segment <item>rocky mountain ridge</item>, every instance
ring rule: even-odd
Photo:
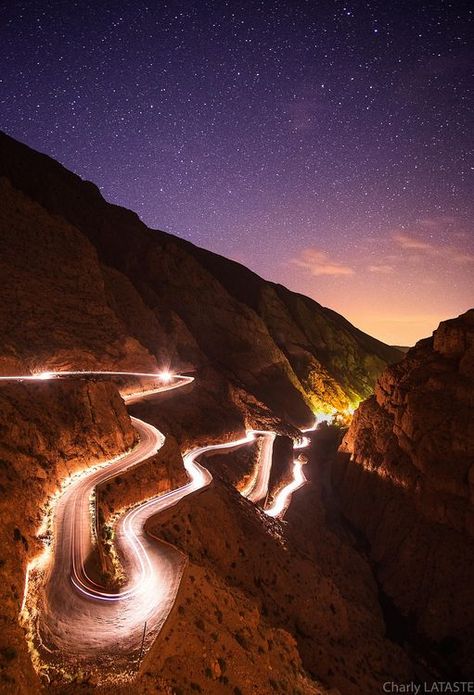
[[[244,267],[169,234],[147,228],[134,213],[106,202],[94,185],[79,178],[48,157],[34,151],[6,135],[0,133],[0,176],[7,180],[2,183],[2,238],[7,254],[2,253],[2,274],[11,279],[6,288],[13,298],[5,304],[1,324],[4,339],[0,349],[4,365],[23,362],[35,368],[35,360],[48,361],[45,346],[50,348],[49,366],[63,366],[74,360],[77,367],[109,365],[170,365],[174,368],[210,368],[226,381],[293,424],[308,424],[312,410],[345,409],[371,393],[375,380],[384,366],[400,358],[400,352],[362,333],[342,317],[314,301],[266,281]],[[34,288],[35,306],[28,306],[26,287]],[[96,346],[84,341],[84,334],[96,335]],[[69,361],[61,352],[69,340]],[[81,306],[72,306],[79,296]],[[75,314],[79,325],[72,325]],[[48,326],[44,336],[41,326]]]

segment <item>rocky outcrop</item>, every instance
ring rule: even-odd
[[[134,213],[105,202],[94,184],[85,182],[49,158],[34,151],[0,133],[0,174],[30,200],[17,220],[16,202],[6,208],[4,222],[9,231],[11,247],[5,272],[14,269],[15,288],[29,277],[33,287],[46,298],[36,314],[28,293],[12,288],[23,320],[17,322],[17,331],[1,350],[7,370],[13,358],[44,358],[48,347],[54,364],[96,365],[99,359],[94,341],[103,345],[102,365],[148,364],[150,354],[161,364],[176,369],[213,367],[230,385],[270,408],[280,419],[302,426],[311,422],[311,409],[344,409],[369,394],[382,367],[400,357],[399,352],[358,331],[342,317],[309,299],[266,281],[240,265],[163,232],[148,229]],[[34,329],[48,330],[54,340],[41,343],[40,336],[31,343],[30,353],[25,347],[35,335]],[[46,282],[40,271],[42,265],[57,272],[58,283]],[[11,311],[0,324],[6,334],[14,324]],[[63,306],[52,298],[64,296]],[[34,216],[35,224],[28,224],[29,215]]]
[[[266,694],[284,692],[294,695],[337,695],[337,691],[324,686],[305,671],[294,639],[288,631],[273,626],[260,612],[254,601],[242,591],[228,586],[220,575],[199,563],[190,562],[186,568],[171,619],[164,626],[160,638],[147,655],[134,685],[137,693],[161,695],[199,693],[206,695],[246,695],[252,693]],[[130,685],[100,688],[101,695],[129,695]],[[74,687],[69,690],[62,688],[61,695],[75,695]]]
[[[283,436],[279,436],[274,440],[273,448],[272,465],[269,478],[269,490],[267,502],[268,506],[272,505],[279,490],[292,481],[293,477],[293,466],[295,458],[300,455],[300,451],[293,448],[294,441],[289,437]]]
[[[32,666],[24,633],[17,622],[23,597],[27,563],[40,552],[42,546],[36,534],[45,517],[46,504],[70,475],[127,450],[135,442],[135,434],[123,403],[115,387],[109,383],[89,383],[82,381],[55,381],[18,384],[0,383],[0,511],[2,522],[0,530],[0,566],[2,577],[0,592],[0,691],[11,693],[36,692],[39,684]]]
[[[334,479],[344,514],[367,537],[381,586],[418,634],[430,640],[440,662],[471,676],[474,671],[474,439],[474,309],[457,318],[441,323],[431,338],[421,341],[410,350],[403,361],[387,369],[378,380],[374,395],[359,407],[342,445]]]

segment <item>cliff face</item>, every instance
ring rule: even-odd
[[[180,487],[188,481],[188,477],[184,468],[181,453],[176,441],[172,436],[167,436],[163,445],[157,453],[141,465],[129,469],[96,488],[97,502],[99,513],[99,521],[108,523],[112,521],[114,516],[126,509],[135,506],[152,497]]]
[[[17,622],[23,597],[27,563],[39,553],[42,547],[35,535],[42,522],[47,502],[59,489],[64,480],[72,474],[127,450],[135,442],[135,434],[123,403],[115,387],[111,383],[56,382],[31,382],[23,384],[1,384],[0,391],[0,509],[2,522],[0,532],[1,557],[0,620],[2,627],[0,635],[0,691],[11,693],[35,692],[39,686],[38,678],[33,670],[24,633]]]
[[[439,657],[466,673],[474,673],[474,594],[474,423],[474,309],[455,319],[441,323],[430,339],[423,340],[410,350],[403,361],[387,369],[379,379],[373,396],[359,406],[343,443],[334,480],[346,516],[367,536],[381,585],[403,614],[410,618],[417,632],[433,641]]]
[[[244,267],[163,232],[148,229],[134,213],[105,202],[94,184],[85,182],[50,159],[0,133],[0,174],[10,182],[3,184],[2,197],[6,200],[2,221],[8,252],[3,259],[3,269],[12,279],[9,291],[22,319],[15,321],[11,308],[0,318],[3,335],[14,332],[1,346],[5,371],[15,360],[29,364],[39,357],[46,360],[47,352],[56,366],[106,364],[110,366],[169,364],[172,368],[213,367],[226,381],[268,407],[282,419],[302,425],[311,421],[310,409],[331,408],[341,409],[369,394],[382,367],[399,358],[399,352],[363,334],[338,315],[315,302],[263,280]],[[30,288],[34,289],[37,300],[32,306]]]

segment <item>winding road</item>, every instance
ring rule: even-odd
[[[27,626],[36,669],[47,674],[47,669],[64,670],[64,655],[77,671],[92,659],[105,680],[120,680],[128,677],[158,634],[174,603],[187,559],[178,549],[145,534],[144,526],[148,518],[176,504],[184,497],[208,486],[213,475],[196,460],[203,454],[230,449],[252,442],[258,436],[263,438],[259,461],[247,486],[240,493],[255,503],[263,499],[268,491],[275,433],[249,429],[243,438],[225,443],[199,447],[183,455],[183,461],[189,480],[185,485],[150,499],[124,513],[115,526],[116,545],[120,552],[127,580],[124,586],[116,592],[107,591],[88,575],[87,562],[94,545],[92,501],[96,486],[153,456],[165,442],[165,436],[152,425],[136,418],[131,418],[140,441],[132,450],[121,456],[72,476],[51,507],[53,544],[28,564],[22,612],[23,620]],[[124,394],[123,399],[130,404],[146,396],[182,387],[193,381],[192,377],[178,375],[123,372],[68,371],[9,377],[0,377],[0,381],[19,381],[93,377],[153,379],[156,383],[150,389]],[[305,482],[301,461],[294,459],[293,480],[279,491],[272,505],[264,511],[270,516],[281,517],[289,505],[293,492]],[[296,446],[306,446],[309,441],[304,436]],[[128,663],[127,669],[118,665]]]

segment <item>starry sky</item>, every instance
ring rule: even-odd
[[[407,345],[431,333],[440,320],[456,315],[473,305],[474,252],[471,71],[473,50],[468,40],[473,24],[469,3],[418,0],[390,2],[250,0],[244,2],[197,0],[166,2],[83,1],[7,2],[0,7],[0,129],[53,157],[83,177],[96,182],[107,199],[135,210],[149,226],[165,230],[239,261],[266,277],[310,296],[341,313],[364,330],[392,344]]]

